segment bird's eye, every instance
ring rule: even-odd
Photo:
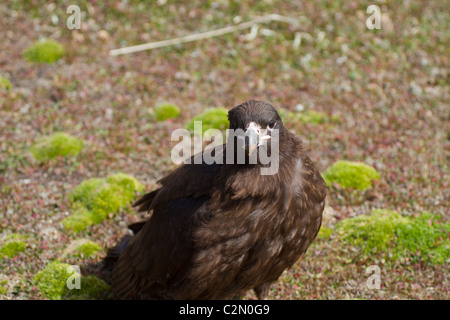
[[[269,121],[268,127],[271,129],[273,129],[276,123],[275,119],[274,121],[273,119],[270,123]]]

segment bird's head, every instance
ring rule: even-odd
[[[249,100],[235,107],[229,111],[228,116],[230,124],[230,129],[242,133],[242,135],[237,134],[238,138],[244,139],[244,145],[247,155],[251,155],[259,146],[269,146],[269,142],[273,135],[275,129],[280,133],[284,129],[282,121],[276,109],[270,104],[266,102],[254,100]]]

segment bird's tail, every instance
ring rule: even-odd
[[[106,256],[103,260],[103,271],[108,273],[112,273],[113,268],[117,261],[119,257],[126,248],[131,238],[139,232],[145,223],[147,221],[139,221],[141,222],[134,223],[128,226],[129,229],[132,230],[134,235],[127,235],[123,236],[117,245],[109,249]]]
[[[103,260],[103,271],[108,273],[112,273],[112,271],[120,255],[125,249],[128,245],[129,241],[132,237],[131,235],[126,235],[121,238],[121,239],[117,245],[109,249],[106,256]]]

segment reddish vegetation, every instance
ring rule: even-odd
[[[365,25],[367,6],[343,1],[249,1],[245,3],[219,1],[207,5],[202,1],[186,1],[181,4],[148,5],[145,1],[130,0],[126,7],[119,1],[107,2],[80,1],[84,16],[81,30],[68,30],[65,25],[67,15],[65,6],[52,4],[38,5],[38,1],[18,1],[0,4],[0,75],[11,81],[11,89],[0,89],[0,234],[18,233],[29,236],[27,250],[10,259],[0,259],[0,283],[8,289],[0,297],[10,299],[43,299],[32,280],[36,273],[59,256],[72,240],[84,237],[101,244],[105,252],[126,230],[126,225],[146,216],[127,208],[78,236],[65,231],[60,222],[72,210],[67,196],[75,186],[88,178],[105,177],[116,172],[128,173],[140,180],[149,190],[156,188],[156,181],[175,167],[170,161],[171,132],[208,107],[232,107],[252,98],[269,101],[276,107],[293,111],[298,103],[312,110],[339,117],[339,121],[316,124],[290,122],[285,125],[308,143],[311,158],[322,172],[338,159],[361,161],[376,168],[382,176],[369,191],[351,192],[332,188],[328,194],[325,225],[333,230],[339,220],[370,212],[374,208],[392,209],[407,215],[416,215],[426,211],[448,218],[449,98],[448,75],[448,9],[442,1],[399,3],[392,1],[380,6],[383,14],[382,30],[368,30]],[[341,298],[402,299],[449,299],[447,266],[403,261],[366,260],[354,259],[353,249],[338,242],[333,234],[329,237],[318,237],[305,255],[275,285],[269,297],[273,299],[337,299]],[[244,32],[178,46],[111,58],[107,51],[123,46],[162,40],[222,27],[231,23],[238,14],[244,19],[273,12],[299,19],[303,39],[298,49],[292,47],[296,30],[282,22],[263,26],[276,32],[271,36],[260,35],[252,41],[245,40]],[[38,163],[29,152],[30,146],[39,138],[56,132],[65,132],[84,140],[83,150],[77,157]],[[53,38],[64,46],[65,56],[54,64],[32,64],[23,57],[23,51],[40,37]],[[180,116],[165,122],[155,122],[148,110],[164,100],[180,106]],[[382,290],[369,290],[364,285],[367,278],[365,269],[375,262],[382,270]],[[88,259],[75,258],[63,262],[78,264],[101,261],[101,256]]]

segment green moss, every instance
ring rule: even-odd
[[[28,239],[28,236],[23,235],[21,234],[15,233],[7,235],[2,241],[3,241],[3,242],[11,240],[24,240]]]
[[[7,293],[7,289],[6,285],[8,284],[8,280],[6,279],[0,279],[0,295],[5,295]]]
[[[108,217],[109,214],[114,213],[126,206],[135,198],[136,193],[140,193],[144,190],[144,186],[132,176],[122,173],[118,173],[105,178],[95,178],[85,181],[75,188],[69,196],[74,212],[71,216],[65,218],[62,222],[66,229],[71,229],[76,232],[86,229],[89,225],[99,223]]]
[[[92,241],[87,241],[77,246],[74,250],[74,254],[81,257],[91,257],[97,253],[98,251],[102,250],[102,247],[98,244]]]
[[[87,275],[81,277],[80,289],[64,290],[68,293],[65,294],[66,299],[75,300],[84,300],[99,299],[102,295],[107,294],[111,290],[109,285],[99,278],[95,276],[91,275]]]
[[[380,178],[379,173],[372,167],[360,162],[355,162],[340,160],[335,163],[324,172],[323,177],[329,187],[336,182],[342,187],[346,188],[350,188],[362,190],[372,186],[372,181]]]
[[[338,233],[341,239],[356,246],[361,248],[363,254],[368,254],[386,250],[389,244],[393,239],[395,231],[399,225],[408,223],[408,220],[400,215],[396,212],[388,210],[373,210],[370,215],[360,215],[356,217],[345,220],[338,224]]]
[[[228,114],[228,110],[225,108],[212,108],[194,117],[187,123],[186,128],[194,134],[194,121],[202,121],[202,135],[209,129],[225,130],[229,127]]]
[[[49,136],[42,138],[30,148],[30,150],[36,160],[41,161],[45,161],[57,158],[59,156],[67,157],[68,156],[75,156],[82,150],[83,144],[82,140],[69,135],[65,133],[60,132]]]
[[[288,110],[281,108],[277,110],[277,111],[283,122],[283,123],[287,123],[289,121],[290,115],[293,112],[289,112]]]
[[[395,260],[401,257],[408,257],[412,259],[417,259],[417,253],[421,256],[424,261],[441,264],[449,260],[450,254],[450,250],[448,237],[450,230],[450,224],[446,223],[439,223],[440,218],[429,213],[425,213],[416,218],[404,217],[396,212],[388,210],[373,210],[370,215],[362,215],[342,221],[337,227],[339,238],[345,242],[360,248],[362,253],[366,256],[377,255],[383,255],[387,259]]]
[[[95,223],[89,210],[88,210],[80,204],[78,203],[74,205],[73,213],[67,217],[62,220],[61,222],[66,230],[71,230],[75,233],[77,233],[84,230],[91,225]]]
[[[298,117],[298,118],[302,123],[321,124],[325,123],[329,120],[328,119],[327,115],[321,112],[317,112],[309,110],[310,111],[300,113]]]
[[[67,288],[67,281],[73,274],[67,269],[71,266],[67,263],[53,262],[46,266],[43,270],[37,273],[34,278],[37,287],[40,291],[44,297],[53,300],[58,300],[63,298],[68,289]]]
[[[338,124],[342,123],[341,122],[341,119],[339,115],[335,114],[336,115],[332,115],[331,120],[331,122]]]
[[[424,213],[416,218],[410,219],[410,223],[404,225],[400,225],[395,232],[396,236],[396,244],[401,255],[405,255],[409,252],[414,253],[420,253],[424,260],[434,263],[442,264],[449,261],[450,257],[450,242],[449,238],[450,232],[450,223],[440,222],[440,217],[434,215],[429,213]]]
[[[291,112],[285,109],[279,109],[278,112],[284,123],[293,122],[309,123],[314,125],[323,124],[329,122],[339,122],[339,117],[335,115],[330,118],[324,113],[310,110],[299,112]]]
[[[7,90],[11,89],[11,84],[9,80],[7,78],[0,76],[0,89],[4,89]]]
[[[319,231],[318,236],[318,237],[326,239],[330,238],[331,234],[332,236],[333,231],[332,229],[328,227],[322,226]]]
[[[44,267],[46,268],[35,275],[34,280],[38,288],[43,295],[45,297],[52,300],[71,299],[97,299],[103,293],[109,291],[109,286],[102,280],[92,275],[82,276],[80,279],[80,289],[76,289],[68,290],[67,283],[68,280],[73,283],[76,278],[81,276],[74,273],[73,274],[73,269],[67,269],[71,266],[67,263],[53,262]]]
[[[28,61],[38,63],[54,63],[62,57],[64,53],[64,49],[62,45],[56,41],[49,39],[44,39],[36,42],[25,50],[24,56]]]
[[[180,112],[180,110],[176,105],[169,103],[162,103],[153,108],[153,113],[157,121],[164,121],[168,119],[174,118],[179,116]]]
[[[14,257],[21,252],[25,251],[27,247],[27,242],[25,241],[26,237],[22,235],[18,234],[12,234],[5,237],[5,238],[0,241],[0,257],[3,258],[10,258]]]
[[[91,178],[91,179],[84,181],[79,185],[73,189],[71,193],[69,194],[69,198],[72,203],[76,203],[77,202],[81,203],[83,208],[91,209],[97,192],[105,183],[105,178]]]
[[[15,256],[19,253],[25,251],[27,246],[26,242],[18,240],[14,240],[9,242],[8,242],[1,247],[0,250],[0,257],[6,257],[10,258]]]

